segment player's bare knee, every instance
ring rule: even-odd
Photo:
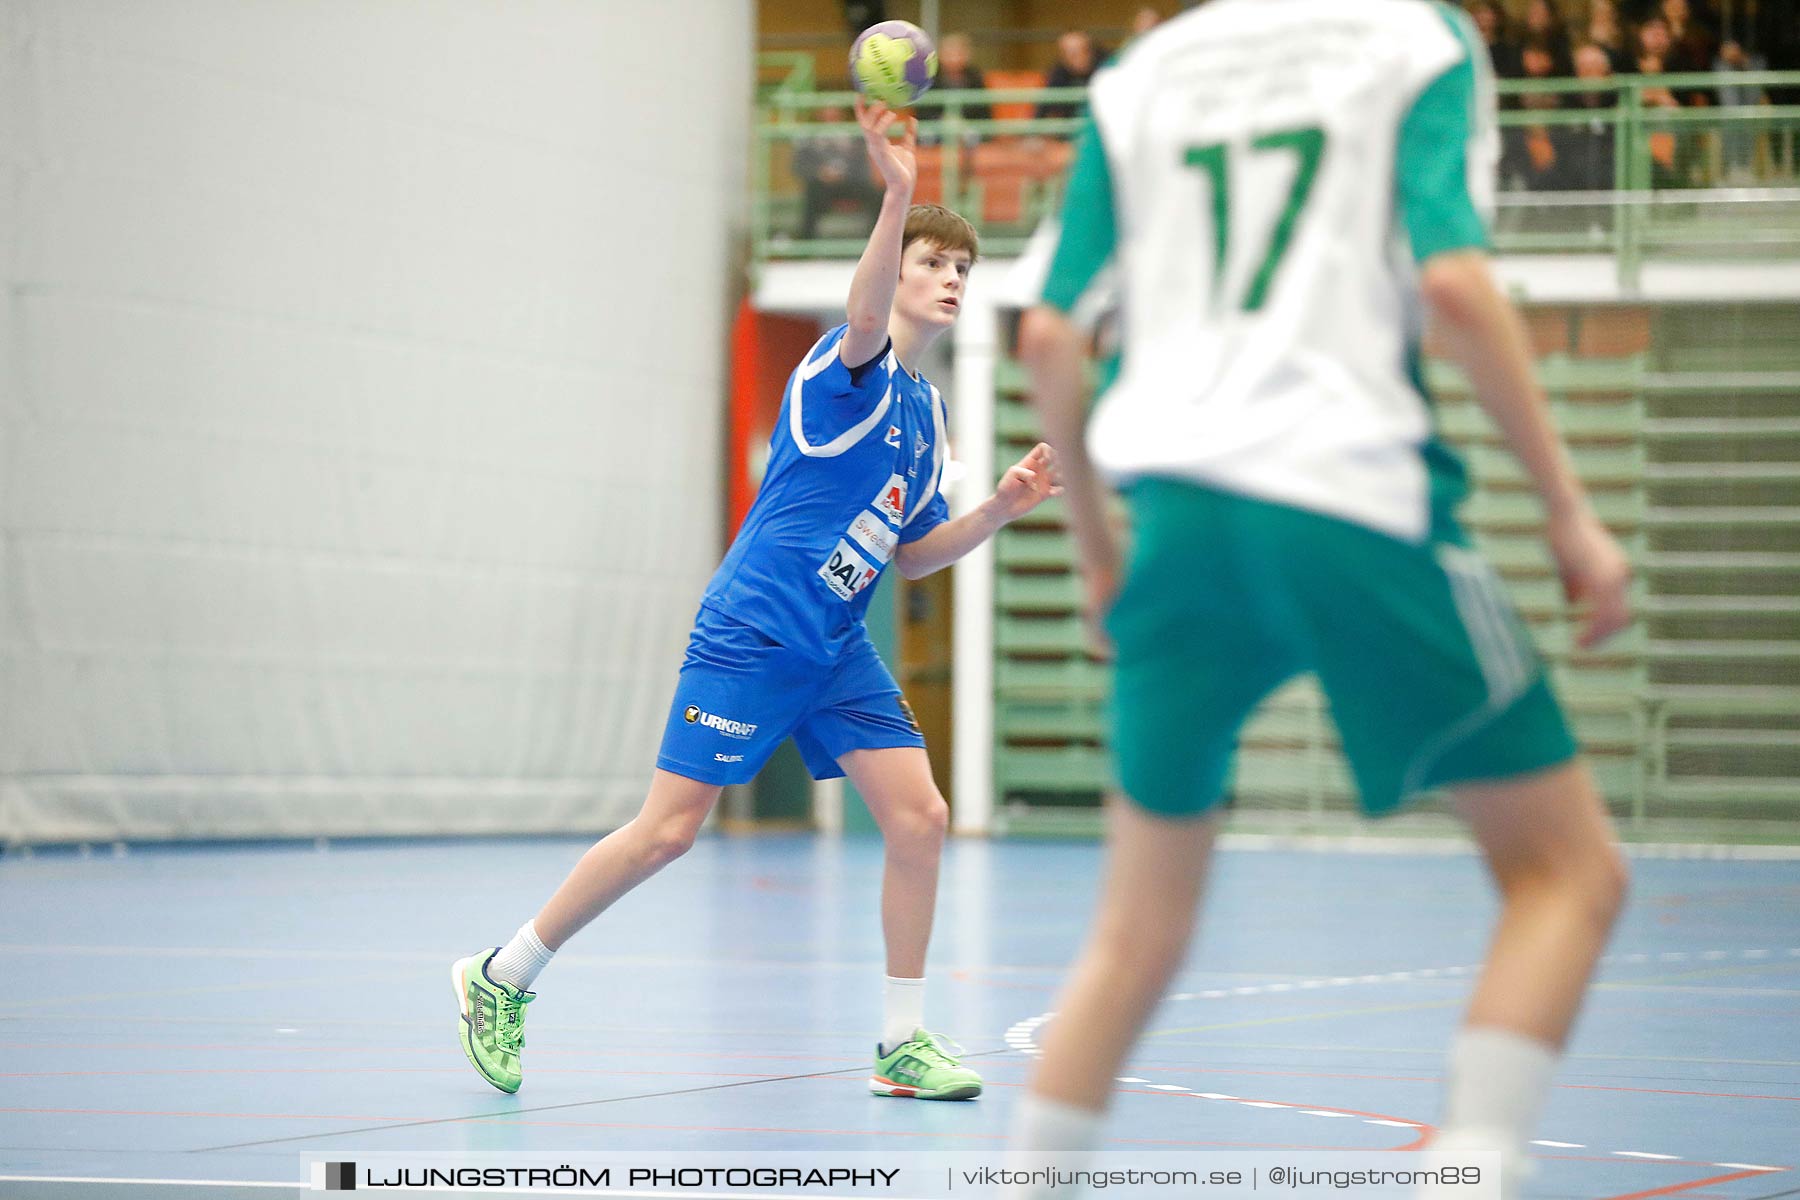
[[[885,835],[890,852],[928,854],[934,857],[940,852],[947,835],[949,823],[949,809],[942,796],[934,790],[929,797],[902,807],[891,816]]]
[[[1510,870],[1496,875],[1502,892],[1510,901],[1534,897],[1549,899],[1580,911],[1587,920],[1599,928],[1610,928],[1622,909],[1629,884],[1629,869],[1621,853],[1609,844],[1575,855],[1563,855],[1548,860],[1512,865]]]
[[[1578,906],[1585,919],[1597,929],[1610,929],[1622,909],[1629,882],[1629,871],[1623,858],[1615,848],[1609,847],[1589,855],[1560,872],[1556,881],[1569,904]]]
[[[929,802],[923,805],[920,821],[924,837],[936,844],[941,846],[948,834],[950,819],[949,807],[943,796],[934,791]]]
[[[692,849],[701,821],[689,818],[685,815],[662,820],[648,830],[644,845],[644,857],[651,866],[659,868],[679,858]]]

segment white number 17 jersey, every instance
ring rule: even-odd
[[[1461,465],[1435,442],[1430,407],[1418,379],[1416,262],[1448,250],[1485,246],[1498,146],[1486,54],[1466,17],[1435,0],[1215,0],[1155,28],[1095,77],[1090,90],[1091,122],[1077,158],[1045,301],[1069,311],[1107,262],[1117,260],[1123,323],[1123,369],[1095,415],[1089,445],[1096,462],[1115,478],[1168,475],[1335,515],[1412,540],[1424,537],[1434,496],[1461,487]]]

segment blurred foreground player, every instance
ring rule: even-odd
[[[1315,673],[1329,701],[1366,813],[1383,816],[1426,789],[1448,789],[1486,858],[1504,906],[1465,1021],[1451,1048],[1440,1148],[1500,1150],[1511,1195],[1557,1060],[1625,893],[1626,876],[1601,799],[1577,752],[1541,663],[1490,565],[1473,549],[1454,512],[1467,489],[1462,464],[1437,438],[1418,363],[1424,312],[1535,483],[1544,504],[1547,540],[1569,599],[1584,610],[1580,644],[1591,647],[1628,624],[1629,563],[1591,508],[1534,382],[1523,324],[1495,285],[1485,253],[1497,145],[1490,71],[1477,31],[1456,9],[1430,0],[1216,0],[1153,29],[1096,77],[1043,303],[1026,315],[1020,338],[1049,442],[1059,452],[1090,610],[1117,647],[1115,742],[1126,800],[1111,808],[1108,860],[1097,919],[1062,999],[1015,1129],[1015,1148],[1027,1152],[1093,1148],[1116,1074],[1188,947],[1238,729],[1258,702],[1296,674]],[[1124,327],[1122,371],[1084,431],[1083,338],[1067,315],[1107,264],[1117,261]],[[1136,531],[1127,567],[1104,516],[1102,476],[1124,488]]]

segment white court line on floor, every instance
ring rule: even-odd
[[[1165,998],[1171,1001],[1211,1000],[1309,989],[1460,976],[1479,970],[1478,966],[1456,965],[1350,976],[1346,975],[1172,994]],[[1800,959],[1800,946],[1780,951],[1764,948],[1730,951],[1716,950],[1609,955],[1600,959],[1600,965],[1724,961],[1734,958],[1747,961],[1767,959],[1778,954]],[[1259,1109],[1286,1109],[1302,1115],[1345,1116],[1349,1114],[1310,1110],[1301,1105],[1245,1100],[1223,1094],[1193,1091],[1182,1085],[1149,1083],[1142,1078],[1116,1077],[1118,1083],[1147,1086],[1152,1091],[1184,1094],[1188,1097],[1230,1102]],[[1605,1152],[1617,1157],[1689,1165],[1769,1172],[1789,1171],[1792,1167],[1690,1160],[1674,1155],[1640,1151],[1617,1150]],[[1036,1042],[1036,1032],[1056,1016],[1052,1011],[1019,1021],[1008,1029],[1004,1037],[1009,1048],[1031,1057],[1042,1053]],[[1419,1129],[1420,1123],[1374,1118],[1361,1118],[1366,1125]],[[1581,1144],[1538,1139],[1532,1145],[1568,1149],[1587,1148]]]
[[[1293,851],[1328,852],[1372,856],[1475,857],[1479,850],[1466,834],[1403,836],[1260,833],[1246,831],[1221,833],[1217,843],[1224,850],[1289,852]],[[1780,844],[1687,842],[1665,842],[1619,843],[1619,851],[1630,859],[1729,861],[1789,861],[1800,858],[1800,845]]]
[[[447,963],[459,957],[455,951],[381,950],[325,947],[239,947],[8,943],[0,942],[0,954],[11,955],[216,960],[253,960],[339,962],[386,964]],[[718,958],[561,952],[556,954],[558,968],[574,966],[586,968],[648,967],[788,971],[814,973],[824,970],[858,972],[883,969],[881,959],[853,960]],[[1043,966],[948,962],[941,969],[978,971],[998,975],[1030,975],[1060,969],[1049,965]]]
[[[230,1187],[296,1190],[310,1190],[310,1183],[306,1181],[294,1182],[137,1178],[75,1177],[22,1175],[0,1175],[0,1183],[40,1183],[105,1184],[139,1186]]]

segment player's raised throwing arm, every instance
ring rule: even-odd
[[[887,345],[889,321],[900,272],[904,229],[916,181],[916,120],[907,117],[899,140],[890,139],[890,130],[901,117],[880,102],[870,105],[857,97],[856,110],[871,160],[886,185],[879,216],[854,274],[847,303],[847,328],[840,350],[840,358],[849,367],[858,367],[874,358]]]

